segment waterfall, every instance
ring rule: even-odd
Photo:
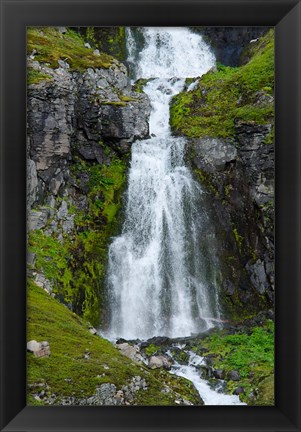
[[[186,77],[199,77],[215,65],[214,56],[201,37],[185,28],[144,28],[138,29],[143,40],[143,49],[138,48],[133,29],[127,28],[128,63],[135,65],[134,77],[149,79],[143,90],[151,100],[152,110],[150,120],[150,139],[135,142],[132,146],[131,162],[128,177],[128,188],[126,197],[125,220],[121,235],[113,239],[109,249],[108,284],[110,319],[108,334],[109,338],[144,339],[160,335],[172,337],[186,336],[204,331],[213,326],[219,317],[217,285],[215,279],[215,240],[201,186],[194,179],[189,169],[185,164],[185,139],[172,136],[169,125],[169,105],[172,97],[184,88]]]

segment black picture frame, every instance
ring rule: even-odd
[[[162,0],[144,1],[112,0],[108,1],[46,0],[1,0],[1,156],[1,260],[1,297],[0,301],[1,337],[1,431],[181,431],[278,431],[293,432],[301,430],[300,333],[301,312],[300,279],[300,84],[300,0]],[[26,27],[31,25],[95,26],[128,25],[184,26],[191,25],[221,26],[234,25],[276,26],[276,33],[276,172],[276,402],[274,407],[76,407],[26,407],[26,342],[25,333],[26,311],[26,73]]]

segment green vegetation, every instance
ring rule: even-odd
[[[27,75],[27,85],[36,84],[42,81],[51,81],[52,79],[52,77],[50,75],[46,74],[34,69],[30,68],[28,68]]]
[[[270,132],[266,137],[265,142],[266,145],[273,145],[274,143],[274,126],[273,126]]]
[[[97,164],[89,165],[81,159],[72,166],[72,174],[76,180],[79,175],[85,174],[88,179],[87,210],[78,210],[73,206],[69,205],[69,213],[74,213],[75,230],[72,235],[64,233],[62,241],[57,239],[57,233],[50,235],[40,230],[30,231],[29,240],[29,251],[36,253],[36,269],[43,272],[53,285],[54,292],[62,302],[66,304],[75,312],[89,321],[94,325],[98,325],[100,321],[101,310],[106,300],[103,290],[103,283],[107,262],[107,250],[110,239],[118,230],[120,226],[120,218],[118,217],[122,195],[126,180],[126,163],[116,158],[109,166]]]
[[[273,122],[274,106],[269,95],[273,93],[274,83],[274,33],[272,29],[256,43],[252,44],[252,55],[250,61],[246,64],[237,68],[229,67],[218,64],[218,70],[209,72],[202,76],[196,89],[190,92],[183,92],[175,96],[172,101],[170,122],[173,129],[176,133],[185,135],[189,137],[202,137],[206,136],[217,137],[229,137],[234,135],[234,129],[235,121],[254,122],[258,124],[265,124]]]
[[[88,324],[29,280],[28,289],[27,340],[48,341],[50,345],[51,353],[50,357],[39,358],[27,353],[28,378],[28,404],[42,404],[33,398],[38,389],[45,390],[47,395],[56,394],[56,404],[60,404],[62,398],[71,396],[79,399],[91,396],[95,393],[96,387],[104,383],[114,383],[119,390],[123,385],[128,384],[134,376],[140,376],[146,380],[149,389],[137,391],[135,403],[143,405],[175,405],[175,394],[172,392],[165,394],[161,392],[164,384],[169,385],[171,389],[180,393],[183,397],[196,403],[198,399],[196,391],[190,382],[183,378],[174,377],[165,371],[157,371],[153,373],[143,365],[134,364],[131,360],[121,354],[110,342],[89,333]]]
[[[127,103],[124,101],[104,101],[103,103],[102,101],[102,105],[106,105],[119,106],[123,107],[127,106]]]
[[[233,230],[233,232],[238,249],[241,254],[243,241],[244,240],[243,236],[241,236],[238,232],[238,231],[236,227]]]
[[[267,321],[266,325],[262,327],[254,327],[247,333],[243,332],[239,332],[233,335],[218,331],[202,341],[199,347],[192,348],[196,353],[201,348],[205,348],[209,351],[205,355],[212,355],[214,369],[222,369],[227,373],[234,370],[238,371],[241,377],[240,381],[227,381],[227,392],[232,394],[235,389],[240,386],[244,388],[245,392],[241,397],[243,401],[256,405],[272,405],[274,402],[274,388],[273,384],[274,374],[274,325],[273,321]],[[257,394],[257,399],[253,400],[253,394]]]
[[[160,347],[153,344],[151,344],[144,349],[146,350],[144,350],[147,356],[150,356],[156,353]]]
[[[69,28],[65,34],[60,33],[55,27],[30,27],[27,31],[27,51],[30,55],[34,49],[36,51],[35,59],[42,63],[47,63],[52,68],[58,68],[58,60],[66,60],[70,66],[70,70],[83,71],[89,68],[108,68],[112,65],[113,59],[112,57],[104,53],[97,55],[93,53],[94,49],[85,47],[85,41],[79,34]]]
[[[126,61],[126,49],[125,28],[123,25],[118,27],[80,27],[79,31],[84,37],[87,42],[92,46],[112,56],[122,62]]]
[[[141,78],[137,80],[134,85],[133,88],[135,92],[141,93],[143,92],[143,88],[147,83],[150,80],[148,79]]]

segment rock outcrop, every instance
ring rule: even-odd
[[[88,69],[82,74],[69,72],[67,62],[61,62],[61,67],[53,69],[34,61],[29,60],[28,66],[41,73],[49,75],[52,79],[28,87],[28,157],[28,204],[43,203],[46,195],[52,194],[57,196],[61,187],[65,186],[68,179],[68,171],[73,161],[73,155],[78,154],[85,160],[101,163],[105,163],[108,159],[102,143],[109,145],[117,154],[129,152],[131,143],[136,139],[141,139],[148,136],[148,122],[150,110],[150,105],[147,96],[143,93],[136,93],[131,90],[125,66],[116,62],[108,69]]]
[[[52,59],[39,61],[41,52],[37,46],[28,57],[29,79],[27,105],[27,173],[27,196],[29,244],[29,257],[36,257],[29,264],[29,272],[40,286],[64,303],[73,311],[83,316],[94,325],[99,324],[101,305],[105,297],[101,295],[102,283],[105,273],[107,242],[118,231],[118,214],[126,179],[126,172],[131,145],[134,140],[148,137],[149,129],[150,102],[146,94],[134,91],[127,74],[127,68],[115,59],[92,51],[83,41],[68,30],[52,28],[39,33],[33,32],[29,40],[34,48],[38,36],[42,37],[45,44],[66,38],[66,46],[72,44],[70,65],[67,58],[60,58],[55,65]],[[76,66],[75,48],[80,54],[87,49],[87,56],[98,66],[85,68],[84,59]]]
[[[232,26],[222,27],[224,26],[218,27],[211,26],[209,27],[192,27],[193,30],[203,35],[205,39],[210,45],[216,57],[217,61],[225,65],[236,66],[240,64],[241,60],[241,56],[245,47],[252,41],[251,43],[255,42],[263,33],[267,31],[268,27],[260,26],[262,27],[251,26],[253,27],[244,26],[230,27]]]
[[[237,144],[233,146],[233,140],[209,138],[191,139],[189,152],[192,156],[191,161],[197,176],[204,185],[211,197],[207,201],[211,207],[220,249],[218,253],[220,261],[222,294],[226,294],[223,303],[231,310],[230,315],[235,315],[236,306],[240,303],[238,314],[243,312],[244,307],[247,314],[263,309],[272,307],[274,300],[274,162],[274,147],[265,142],[271,130],[271,125],[258,125],[248,122],[238,122],[235,127]]]

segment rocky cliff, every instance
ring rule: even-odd
[[[32,273],[37,283],[55,295],[72,310],[86,317],[95,325],[99,322],[101,303],[105,297],[101,295],[106,263],[106,248],[108,240],[119,228],[119,211],[126,178],[126,170],[131,144],[134,140],[147,137],[150,106],[147,95],[133,91],[128,78],[125,66],[113,58],[84,45],[84,41],[72,30],[49,28],[29,30],[28,84],[28,197],[29,261]],[[49,54],[45,48],[54,41],[60,50],[56,60],[51,47]],[[87,66],[82,61],[85,54],[87,58]]]
[[[243,66],[233,68],[220,65],[193,83],[187,81],[187,90],[175,97],[171,107],[171,125],[175,134],[188,136],[187,155],[196,176],[206,189],[208,198],[208,204],[212,209],[212,217],[215,221],[216,231],[219,243],[220,275],[223,303],[230,319],[236,320],[273,307],[274,297],[274,197],[273,94],[274,82],[273,31],[271,30],[262,37],[245,48]]]

